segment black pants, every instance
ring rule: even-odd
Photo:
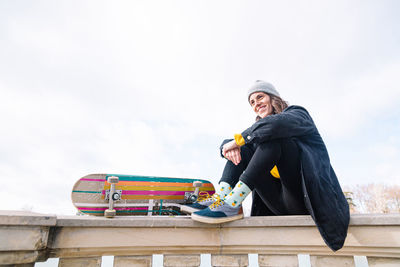
[[[308,214],[304,202],[301,182],[300,161],[300,157],[298,148],[295,142],[290,139],[280,139],[260,144],[253,148],[246,146],[241,147],[241,154],[242,160],[238,165],[234,165],[231,161],[227,161],[220,182],[227,182],[233,188],[239,180],[245,183],[253,192],[253,204],[251,214],[252,216],[261,215],[295,215]],[[276,178],[271,175],[270,171],[276,164],[280,175],[280,179]]]

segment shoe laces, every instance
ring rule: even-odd
[[[220,196],[218,194],[214,193],[214,194],[210,196],[208,192],[204,191],[200,191],[197,199],[197,202],[199,202],[210,199],[210,198],[215,199],[220,199]]]
[[[218,198],[214,203],[209,206],[210,209],[213,209],[218,207],[224,204],[224,200],[218,197]]]

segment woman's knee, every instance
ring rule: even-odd
[[[268,170],[272,169],[274,165],[276,165],[279,160],[281,156],[281,146],[279,142],[274,140],[274,141],[267,142],[259,144],[257,147],[253,157],[249,164],[249,168],[254,168],[261,171],[264,169]]]
[[[250,160],[253,156],[255,152],[255,151],[252,147],[246,146],[242,146],[240,149],[241,158],[245,161],[250,161]]]
[[[257,150],[255,151],[259,150],[268,155],[270,154],[273,155],[280,155],[281,149],[281,142],[277,140],[272,140],[268,142],[261,143],[257,146]]]

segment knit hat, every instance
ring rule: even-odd
[[[251,86],[249,90],[248,91],[248,101],[250,98],[251,94],[255,93],[256,92],[262,92],[280,97],[279,93],[278,92],[272,84],[261,80],[256,80],[255,84]]]

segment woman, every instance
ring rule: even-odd
[[[258,121],[249,128],[240,134],[235,134],[234,140],[225,140],[221,147],[221,153],[228,160],[224,169],[222,177],[218,186],[216,195],[188,206],[186,211],[192,211],[192,219],[198,221],[206,223],[221,223],[242,218],[241,204],[249,193],[253,192],[252,216],[271,215],[295,215],[310,214],[314,220],[323,238],[329,247],[335,251],[342,247],[347,234],[349,219],[349,208],[336,176],[330,164],[329,156],[323,141],[311,117],[303,107],[297,106],[288,106],[286,102],[281,99],[279,94],[272,84],[259,80],[248,90],[248,100],[253,110],[257,115]]]

